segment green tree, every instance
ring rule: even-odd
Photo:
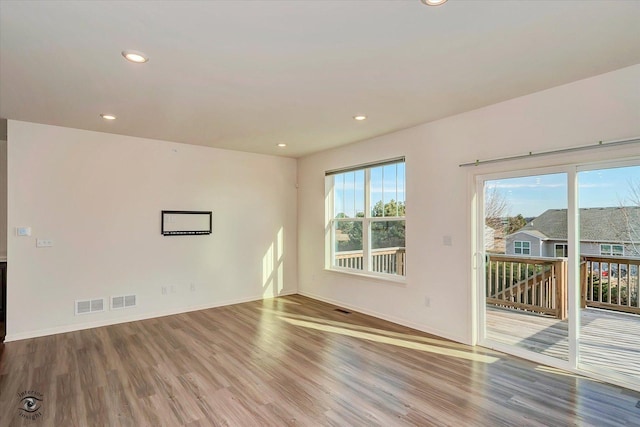
[[[405,247],[405,222],[403,219],[398,221],[386,221],[372,222],[371,228],[372,230],[372,249],[392,247]]]
[[[389,247],[405,247],[405,220],[394,220],[392,221],[378,221],[372,222],[371,229],[371,247],[374,249]],[[398,202],[393,199],[383,205],[383,201],[378,201],[374,206],[372,212],[372,216],[376,218],[387,217],[404,217],[406,212],[406,206],[405,202]]]
[[[343,251],[362,250],[362,221],[339,221],[336,225],[337,234],[344,237],[337,239],[337,251]],[[339,219],[348,218],[344,213],[340,213],[335,216]],[[364,213],[360,212],[356,214],[357,219],[364,217]],[[349,240],[342,240],[342,238],[346,238],[347,236]]]
[[[372,217],[384,217],[405,216],[406,206],[405,202],[396,202],[393,198],[387,203],[383,205],[383,201],[378,201],[374,206],[372,212]]]
[[[371,245],[372,249],[391,247],[405,247],[405,220],[393,220],[391,221],[374,221],[371,225]],[[337,252],[345,251],[362,250],[363,246],[362,237],[362,221],[340,221],[336,223],[336,238]],[[406,204],[403,202],[397,202],[393,199],[383,205],[383,201],[378,201],[374,206],[372,210],[372,217],[377,218],[404,216],[406,211]],[[344,219],[349,217],[343,213],[336,214],[336,219]],[[364,213],[358,213],[355,217],[360,218],[364,217]]]
[[[513,217],[508,217],[507,234],[511,234],[517,231],[526,225],[526,219],[521,215],[523,214],[519,214]]]

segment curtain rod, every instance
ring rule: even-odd
[[[459,167],[478,166],[478,165],[508,161],[556,154],[573,152],[586,150],[603,147],[624,145],[636,143],[640,143],[640,137],[636,137],[636,138],[604,142],[599,140],[598,144],[562,149],[541,152],[535,153],[530,151],[528,154],[485,160],[477,160],[474,162],[460,164]]]

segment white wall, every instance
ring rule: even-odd
[[[472,291],[474,275],[472,267],[472,212],[474,192],[473,175],[576,162],[623,158],[640,155],[639,145],[536,158],[461,169],[459,163],[592,144],[600,140],[612,140],[640,136],[640,66],[634,66],[391,134],[302,158],[298,161],[299,293],[330,301],[422,330],[467,343],[473,343]],[[407,177],[407,281],[403,284],[360,278],[324,270],[324,171],[332,169],[395,157],[406,155]],[[443,246],[443,236],[452,236],[453,246]],[[430,297],[430,307],[425,307],[425,297]]]
[[[296,160],[14,121],[9,121],[8,140],[8,300],[7,341],[88,327],[295,292],[297,287]],[[213,234],[208,236],[163,237],[160,233],[160,211],[164,210],[213,210]],[[78,316],[74,316],[74,300],[131,293],[138,294],[138,308]],[[33,237],[16,237],[16,226],[32,226]],[[53,239],[54,247],[36,248],[36,238]],[[169,288],[169,295],[161,295],[161,286]],[[193,282],[197,291],[189,290]]]
[[[6,256],[7,250],[7,142],[0,139],[0,257]]]

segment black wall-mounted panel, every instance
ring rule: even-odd
[[[207,235],[212,233],[212,211],[178,211],[162,210],[161,233],[165,236],[194,235]]]

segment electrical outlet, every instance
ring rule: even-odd
[[[425,299],[425,307],[430,307],[430,297],[426,296]]]
[[[190,288],[191,292],[195,292],[196,290],[196,288],[195,283],[191,283],[190,286]]]
[[[164,286],[162,286],[161,289],[161,294],[163,295],[167,295],[167,288]]]
[[[53,240],[49,239],[36,239],[36,247],[40,248],[49,247],[53,247]]]

